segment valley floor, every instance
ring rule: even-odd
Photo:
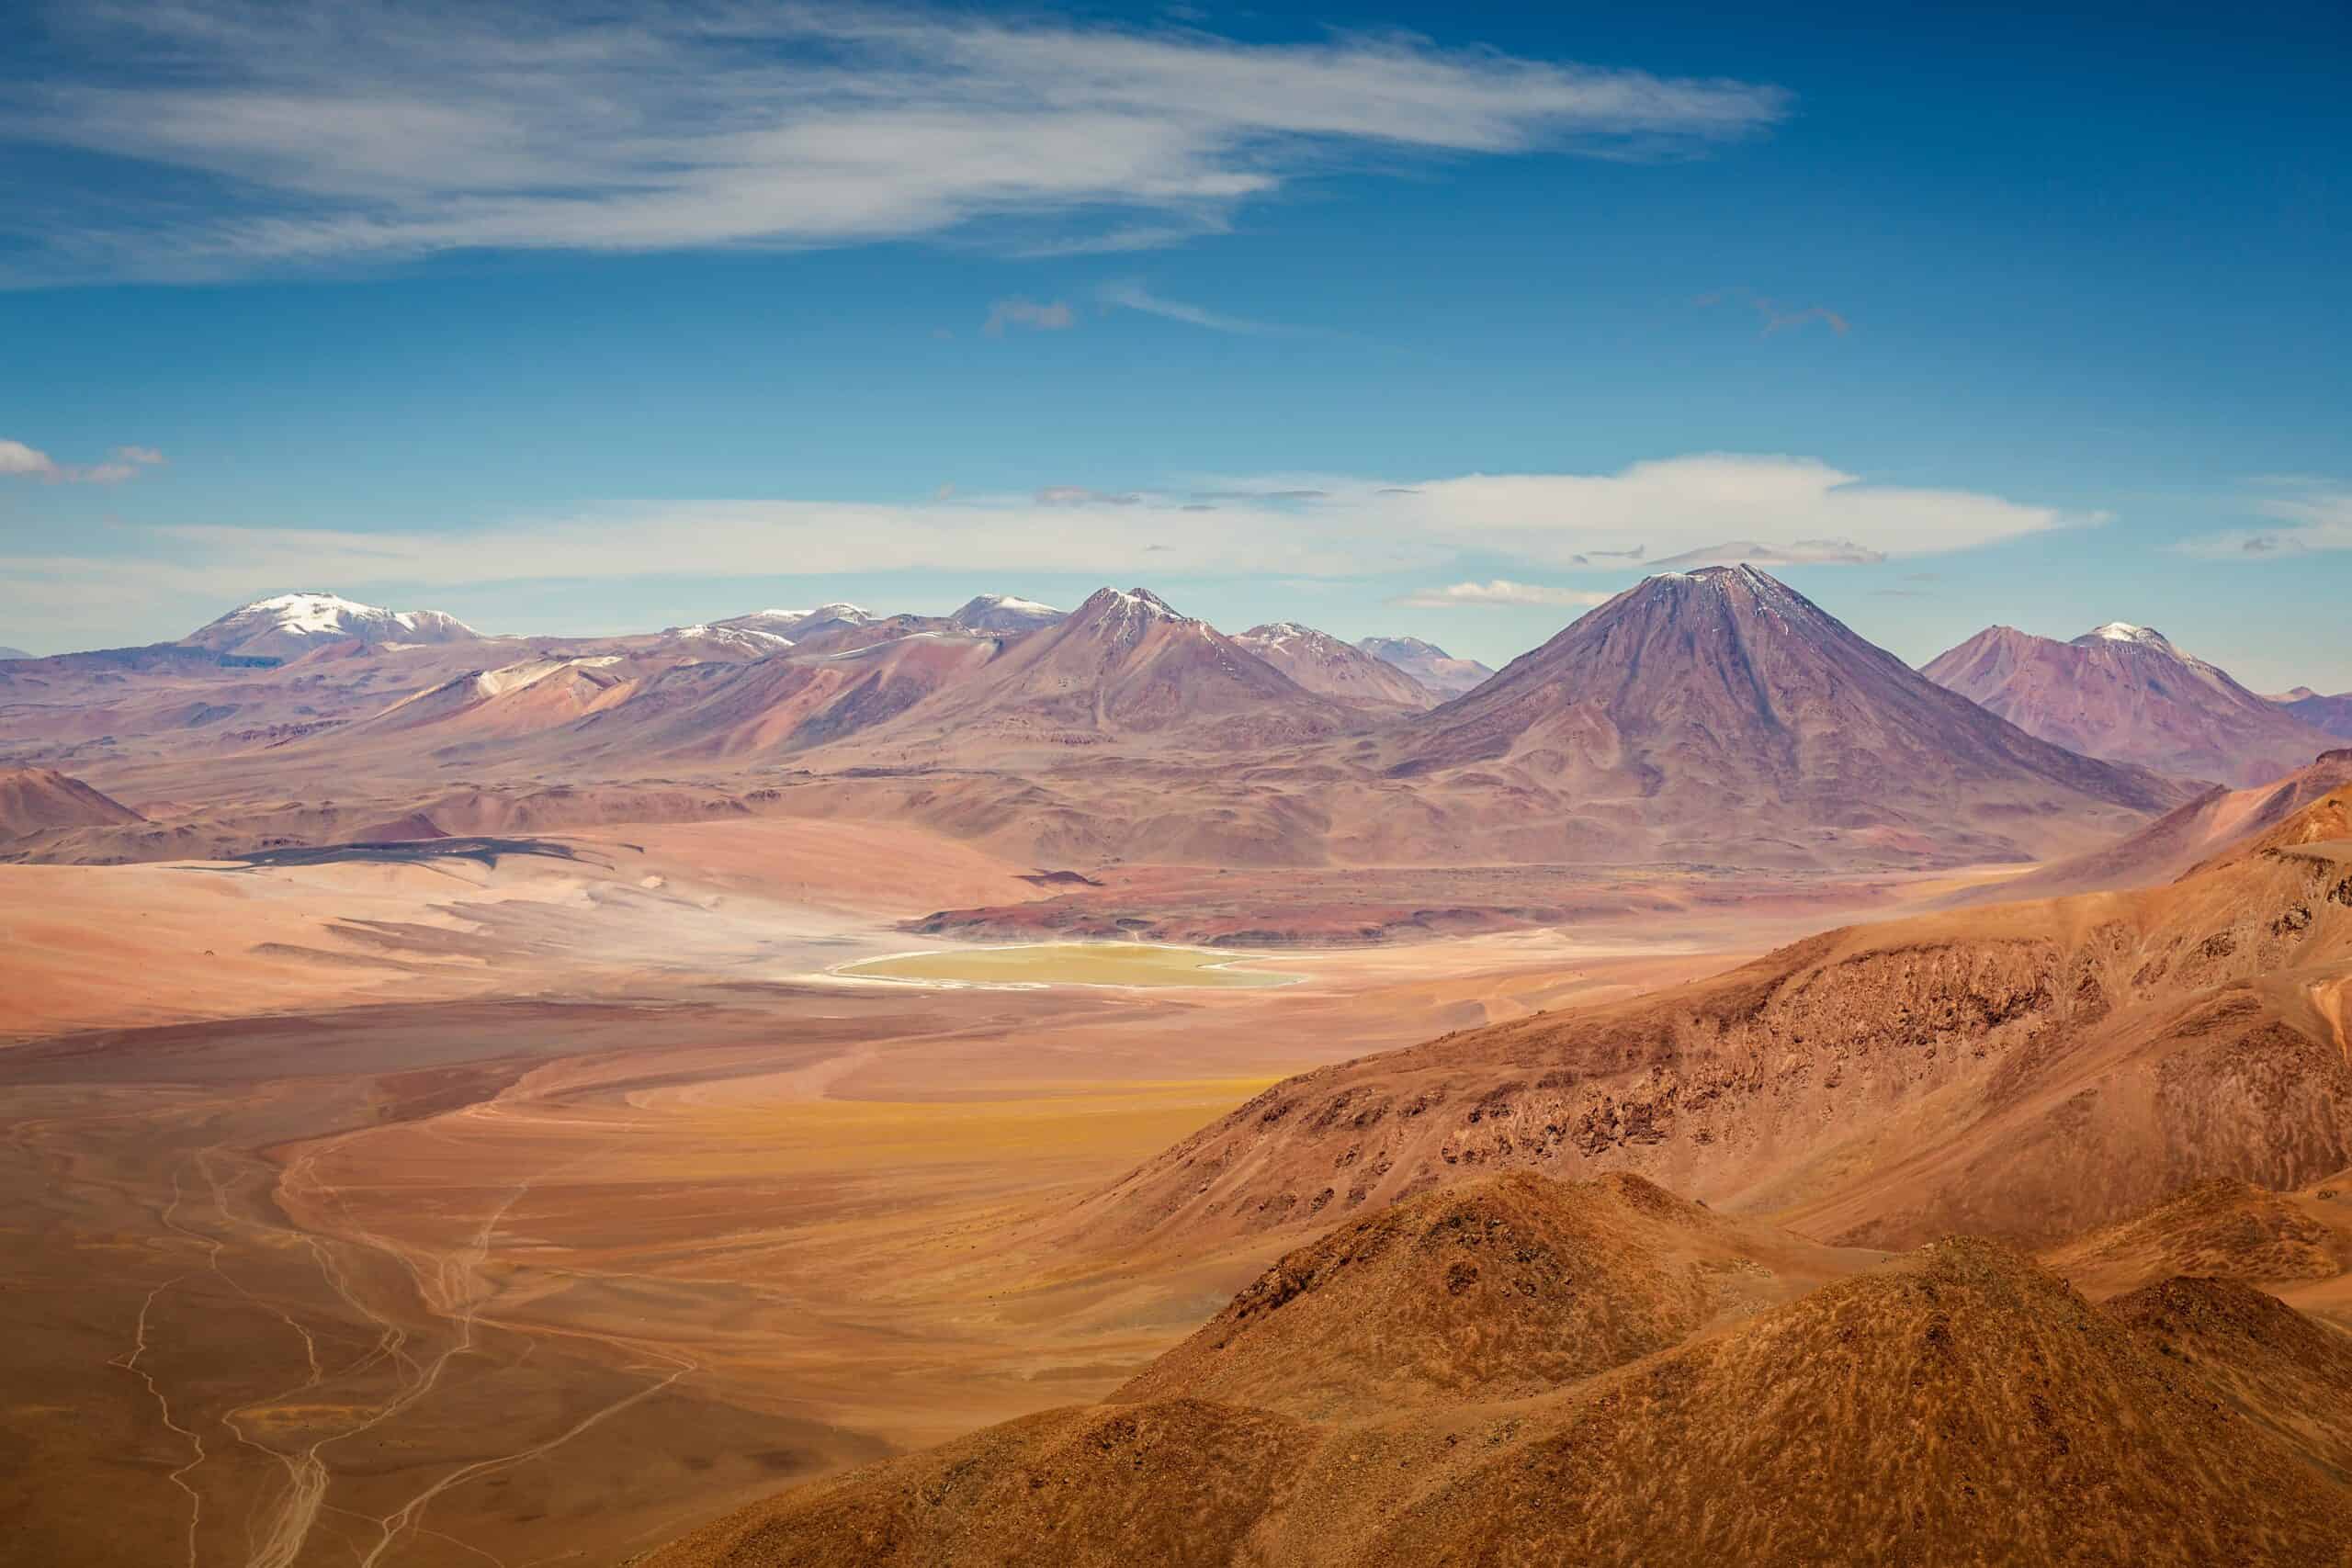
[[[1296,1237],[1294,1230],[1196,1252],[1073,1253],[1055,1235],[1070,1204],[1288,1073],[1572,1001],[1682,983],[1823,919],[1782,907],[1282,958],[1303,983],[1270,990],[939,990],[834,978],[841,964],[915,945],[894,923],[933,908],[1014,903],[1024,870],[899,829],[767,822],[625,830],[571,841],[579,858],[272,867],[2,868],[17,1043],[0,1049],[0,1531],[25,1561],[94,1564],[613,1563],[785,1482],[1105,1393],[1182,1337]]]

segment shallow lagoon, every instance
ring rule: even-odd
[[[843,965],[836,973],[854,977],[998,986],[1080,985],[1139,987],[1264,987],[1292,984],[1304,977],[1300,975],[1230,967],[1247,956],[1210,950],[1140,942],[1109,942],[1042,943],[949,950],[896,955]]]

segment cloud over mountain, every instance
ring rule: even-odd
[[[1877,564],[1886,559],[1885,552],[1846,539],[1801,539],[1781,546],[1751,540],[1734,541],[1684,552],[1652,563],[1662,570],[1714,565],[1739,565],[1778,566],[1827,564]]]
[[[854,574],[876,567],[998,576],[1041,573],[1358,580],[1408,573],[1440,584],[1413,594],[1412,604],[1593,604],[1607,593],[1543,580],[1580,571],[1623,570],[1625,562],[1713,558],[1735,528],[1802,542],[1740,558],[1775,562],[1942,554],[2070,525],[2080,516],[1987,493],[1878,485],[1812,457],[1703,454],[1638,463],[1614,473],[1481,475],[1411,479],[1305,474],[1195,476],[1179,488],[1110,491],[1060,484],[1026,493],[936,494],[911,502],[842,502],[772,498],[619,502],[434,530],[280,528],[214,524],[166,524],[141,529],[136,556],[71,547],[0,557],[0,611],[31,612],[74,594],[124,610],[167,596],[239,599],[259,583],[331,580],[360,591],[410,592],[529,581]],[[1470,578],[1467,570],[1500,566],[1512,575]]]
[[[1604,603],[1613,595],[1604,591],[1582,591],[1497,579],[1483,582],[1468,581],[1419,590],[1390,601],[1394,604],[1408,607],[1438,608],[1498,604],[1521,605],[1589,606]]]

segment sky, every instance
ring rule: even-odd
[[[1915,663],[1994,623],[2065,637],[2116,618],[2154,626],[2262,690],[2352,683],[2352,15],[2342,5],[2063,6],[919,6],[749,3],[471,6],[0,0],[0,643],[43,652],[175,638],[241,602],[297,588],[453,613],[488,631],[613,633],[828,600],[939,613],[984,590],[1071,604],[1102,583],[1141,584],[1228,629],[1294,618],[1350,637],[1409,633],[1498,665],[1653,570],[1750,558]]]

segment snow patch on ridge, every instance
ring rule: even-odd
[[[454,617],[436,611],[401,612],[352,601],[330,592],[302,591],[269,596],[245,604],[182,639],[184,644],[232,650],[272,637],[304,642],[352,637],[375,645],[393,645],[412,641],[457,641],[481,635]]]

